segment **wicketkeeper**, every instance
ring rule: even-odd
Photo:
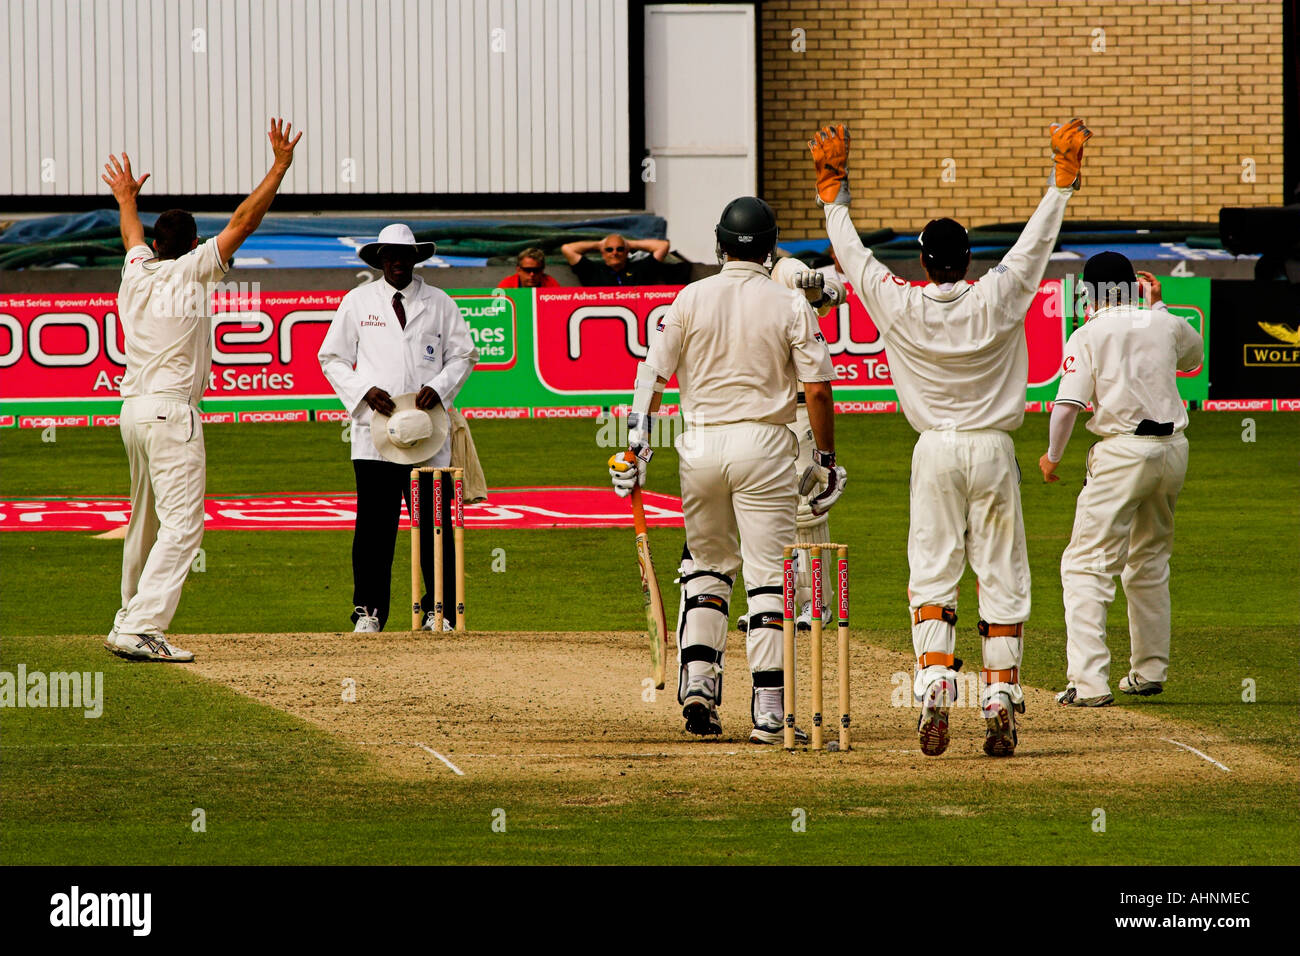
[[[921,261],[932,282],[922,289],[893,274],[863,245],[849,215],[848,134],[843,126],[823,128],[809,144],[817,176],[817,195],[836,256],[883,337],[903,412],[920,435],[912,458],[909,551],[909,600],[917,665],[913,692],[921,702],[918,732],[923,753],[941,755],[949,744],[948,713],[957,696],[955,637],[959,580],[968,561],[979,577],[979,633],[982,639],[981,704],[986,723],[985,753],[1010,757],[1017,744],[1015,713],[1025,710],[1019,678],[1024,623],[1030,613],[1030,576],[1018,485],[1020,476],[1010,432],[1022,425],[1029,362],[1023,321],[1053,251],[1067,201],[1079,184],[1082,150],[1090,132],[1077,120],[1051,131],[1056,167],[1045,195],[1013,249],[976,283],[964,281],[971,257],[966,230],[952,219],[931,220],[921,236]]]

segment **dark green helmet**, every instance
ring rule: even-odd
[[[765,201],[756,197],[741,197],[731,201],[724,209],[715,230],[718,247],[723,253],[739,258],[763,260],[775,250],[779,232],[773,210]]]

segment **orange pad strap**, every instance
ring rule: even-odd
[[[955,626],[957,622],[957,615],[955,609],[936,605],[923,605],[915,610],[912,615],[913,624],[917,625],[927,620],[942,620],[947,623]]]

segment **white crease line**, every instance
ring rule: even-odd
[[[1221,763],[1203,752],[1195,748],[1170,738],[1159,738],[1163,741],[1173,744],[1194,754],[1209,762],[1220,769],[1225,772],[1231,772],[1230,768]]]
[[[436,751],[422,743],[416,742],[416,746],[424,750],[438,759],[456,774],[464,777],[464,772],[448,759]]]
[[[711,756],[717,757],[728,756],[762,756],[773,751],[702,751],[693,753],[670,753],[664,752],[642,753],[579,753],[575,752],[563,753],[545,753],[537,752],[501,754],[495,753],[465,752],[460,756],[471,758],[506,759],[533,758],[574,758],[579,757],[603,759],[607,760],[641,758],[665,758]]]

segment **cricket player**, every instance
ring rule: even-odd
[[[158,216],[152,248],[146,244],[136,198],[149,173],[135,180],[128,156],[110,157],[103,176],[119,205],[121,233],[126,253],[117,303],[125,344],[126,367],[120,390],[123,400],[119,423],[131,474],[131,514],[123,547],[121,605],[104,645],[110,652],[131,660],[192,662],[193,654],[168,642],[165,633],[177,609],[184,583],[203,534],[206,455],[198,406],[211,372],[211,286],[225,276],[234,253],[259,226],[291,164],[301,132],[290,140],[291,124],[272,119],[268,136],[275,160],[262,182],[239,206],[220,234],[199,244],[194,216],[179,209]]]
[[[794,257],[782,257],[773,267],[772,278],[785,287],[803,293],[821,319],[847,301],[845,286],[834,268],[811,270]],[[796,518],[796,542],[804,545],[831,543],[828,513],[814,514],[811,505],[812,498],[822,489],[815,485],[807,489],[801,487]],[[797,472],[803,476],[812,465],[815,442],[806,407],[806,396],[802,388],[797,393],[796,421],[792,427],[798,441]],[[797,630],[811,630],[812,605],[810,559],[807,549],[797,551],[796,599],[798,603]],[[823,564],[823,595],[834,594],[832,577],[834,564],[828,561]],[[824,623],[830,623],[833,602],[828,602],[821,608]]]
[[[677,374],[685,432],[677,439],[685,528],[693,560],[692,572],[683,576],[684,612],[679,634],[679,691],[686,731],[700,736],[721,734],[719,715],[730,599],[736,574],[743,568],[750,614],[746,651],[753,681],[751,742],[774,744],[782,740],[783,692],[781,563],[783,548],[795,540],[797,499],[801,482],[825,485],[812,501],[813,511],[823,515],[842,493],[847,475],[835,461],[831,362],[811,304],[772,281],[767,268],[779,234],[771,207],[753,196],[729,202],[715,230],[722,271],[683,288],[650,337],[647,358],[638,366],[629,429],[635,468],[619,452],[608,463],[616,493],[627,495],[637,483],[644,484],[652,421],[668,379]],[[801,478],[795,468],[797,441],[790,428],[796,418],[796,388],[803,382],[809,419],[816,443],[813,467]]]
[[[1022,425],[1029,363],[1023,322],[1053,250],[1068,199],[1079,185],[1082,149],[1090,133],[1078,119],[1051,131],[1055,165],[1046,194],[1016,244],[999,264],[974,283],[965,280],[971,253],[966,230],[950,218],[931,221],[921,235],[921,260],[931,282],[922,289],[891,273],[861,242],[849,214],[848,135],[844,127],[824,127],[810,143],[817,179],[817,191],[834,252],[883,337],[902,410],[920,435],[912,455],[909,548],[909,600],[917,665],[913,689],[922,706],[917,729],[923,754],[942,755],[950,741],[948,714],[957,696],[955,638],[958,585],[967,561],[979,577],[979,633],[982,639],[981,706],[986,723],[985,754],[1010,757],[1017,744],[1015,713],[1025,710],[1019,678],[1024,624],[1030,613],[1030,577],[1018,484],[1020,476],[1010,432]]]
[[[1160,285],[1149,272],[1135,274],[1130,261],[1118,252],[1103,252],[1087,260],[1083,276],[1092,312],[1086,323],[1069,338],[1050,424],[1050,445],[1038,463],[1046,481],[1053,482],[1078,412],[1092,402],[1094,412],[1086,427],[1102,439],[1088,451],[1086,482],[1078,498],[1072,536],[1061,562],[1067,636],[1067,689],[1056,697],[1060,705],[1096,708],[1114,703],[1109,686],[1110,655],[1106,643],[1106,616],[1114,594],[1114,574],[1120,573],[1127,600],[1131,647],[1130,670],[1118,683],[1122,693],[1146,696],[1161,693],[1167,676],[1170,647],[1169,561],[1172,549],[1175,504],[1186,475],[1189,445],[1183,433],[1189,421],[1177,388],[1176,371],[1191,371],[1203,362],[1203,338],[1186,321],[1170,313],[1160,300]]]

